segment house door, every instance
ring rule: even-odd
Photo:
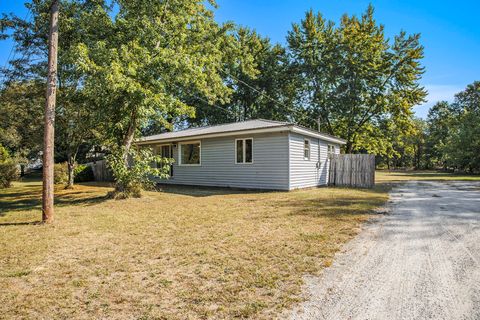
[[[164,158],[173,158],[172,150],[172,146],[170,145],[162,145],[160,148],[160,156]],[[170,165],[170,177],[173,177],[173,167],[174,166]]]

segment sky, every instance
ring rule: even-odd
[[[480,80],[480,25],[478,15],[480,11],[480,1],[406,0],[402,1],[392,0],[377,1],[351,0],[217,0],[218,8],[215,12],[216,20],[220,22],[232,21],[240,25],[254,29],[260,34],[268,37],[274,42],[285,44],[285,38],[293,22],[300,22],[307,10],[312,9],[316,12],[321,12],[324,17],[337,23],[343,14],[358,15],[365,11],[370,2],[374,7],[376,20],[385,26],[386,35],[391,39],[402,30],[408,33],[421,33],[421,42],[425,48],[423,63],[426,70],[421,81],[429,93],[427,98],[428,102],[414,108],[418,117],[426,117],[429,108],[436,102],[442,100],[452,101],[455,93],[462,91],[466,86],[476,80]],[[13,12],[23,18],[28,14],[22,2],[18,0],[0,0],[0,14]],[[12,48],[12,42],[8,40],[0,41],[0,65],[4,66]]]

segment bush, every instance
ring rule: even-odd
[[[18,173],[17,166],[12,159],[1,162],[0,163],[0,189],[5,188],[7,188],[11,186],[11,182],[17,179],[18,177]]]
[[[67,184],[68,182],[68,167],[66,162],[62,162],[64,163],[58,163],[54,164],[54,183],[57,184]]]
[[[7,188],[11,186],[11,182],[18,178],[18,173],[17,166],[15,162],[11,157],[7,149],[0,144],[0,189]]]
[[[6,161],[11,159],[10,155],[7,149],[0,144],[0,163],[2,163]]]
[[[94,175],[91,166],[80,164],[81,165],[76,165],[74,171],[74,182],[83,182],[94,181]]]
[[[133,197],[141,197],[142,190],[153,188],[155,183],[151,178],[153,177],[168,178],[170,169],[171,160],[154,155],[151,149],[143,148],[139,150],[132,148],[127,151],[123,148],[113,151],[108,157],[107,155],[107,162],[112,172],[116,182],[114,191],[108,194],[109,196],[116,199],[123,199]],[[125,152],[130,160],[128,166],[124,160],[124,154]],[[151,166],[152,163],[161,164],[156,169]]]

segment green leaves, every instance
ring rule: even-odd
[[[428,119],[429,127],[429,135],[427,143],[429,160],[434,165],[441,166],[452,169],[480,173],[480,82],[477,81],[467,86],[465,90],[457,94],[453,103],[442,102],[438,103],[430,110]]]
[[[231,27],[218,25],[213,19],[212,12],[206,8],[203,1],[126,1],[119,0],[115,2],[118,7],[118,15],[108,20],[98,19],[89,31],[102,30],[104,37],[90,39],[79,45],[80,67],[85,74],[85,88],[94,99],[96,104],[104,110],[107,138],[121,142],[132,140],[126,136],[138,133],[138,130],[154,121],[162,127],[170,128],[170,118],[194,117],[195,107],[188,102],[192,94],[200,96],[210,103],[227,102],[232,89],[225,86],[220,72],[226,60],[235,57],[232,53],[238,49],[233,38],[228,33]],[[102,15],[95,11],[96,15],[109,17],[114,14],[105,7]],[[92,18],[85,17],[89,21],[94,22]]]
[[[304,125],[314,127],[317,119],[321,119],[321,129],[347,139],[347,152],[366,150],[376,153],[382,152],[372,144],[379,144],[360,136],[372,133],[373,127],[380,129],[379,124],[383,119],[398,115],[412,116],[412,106],[423,101],[426,91],[417,83],[424,71],[419,62],[423,57],[423,48],[419,42],[419,35],[406,36],[404,32],[399,33],[392,45],[384,35],[384,28],[375,21],[373,7],[371,5],[360,18],[344,15],[338,26],[311,11],[306,13],[305,18],[300,24],[294,24],[287,37],[293,70],[298,78],[298,98],[306,108],[308,117],[304,118]]]
[[[173,162],[173,159],[163,158],[153,154],[152,150],[148,148],[143,148],[139,149],[133,148],[127,149],[123,147],[116,149],[113,146],[113,152],[107,156],[107,162],[113,173],[116,183],[116,190],[120,195],[121,198],[136,197],[141,197],[141,190],[154,188],[155,183],[152,178],[169,178],[170,166]],[[113,196],[117,197],[120,196],[116,194]]]

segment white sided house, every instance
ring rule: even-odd
[[[255,189],[288,190],[328,185],[328,153],[339,153],[341,145],[345,144],[345,140],[329,135],[311,130],[290,123],[258,119],[241,122],[196,128],[144,137],[135,142],[139,146],[147,146],[153,148],[156,153],[168,158],[174,158],[170,179],[160,179],[159,183],[172,184],[225,187]]]

